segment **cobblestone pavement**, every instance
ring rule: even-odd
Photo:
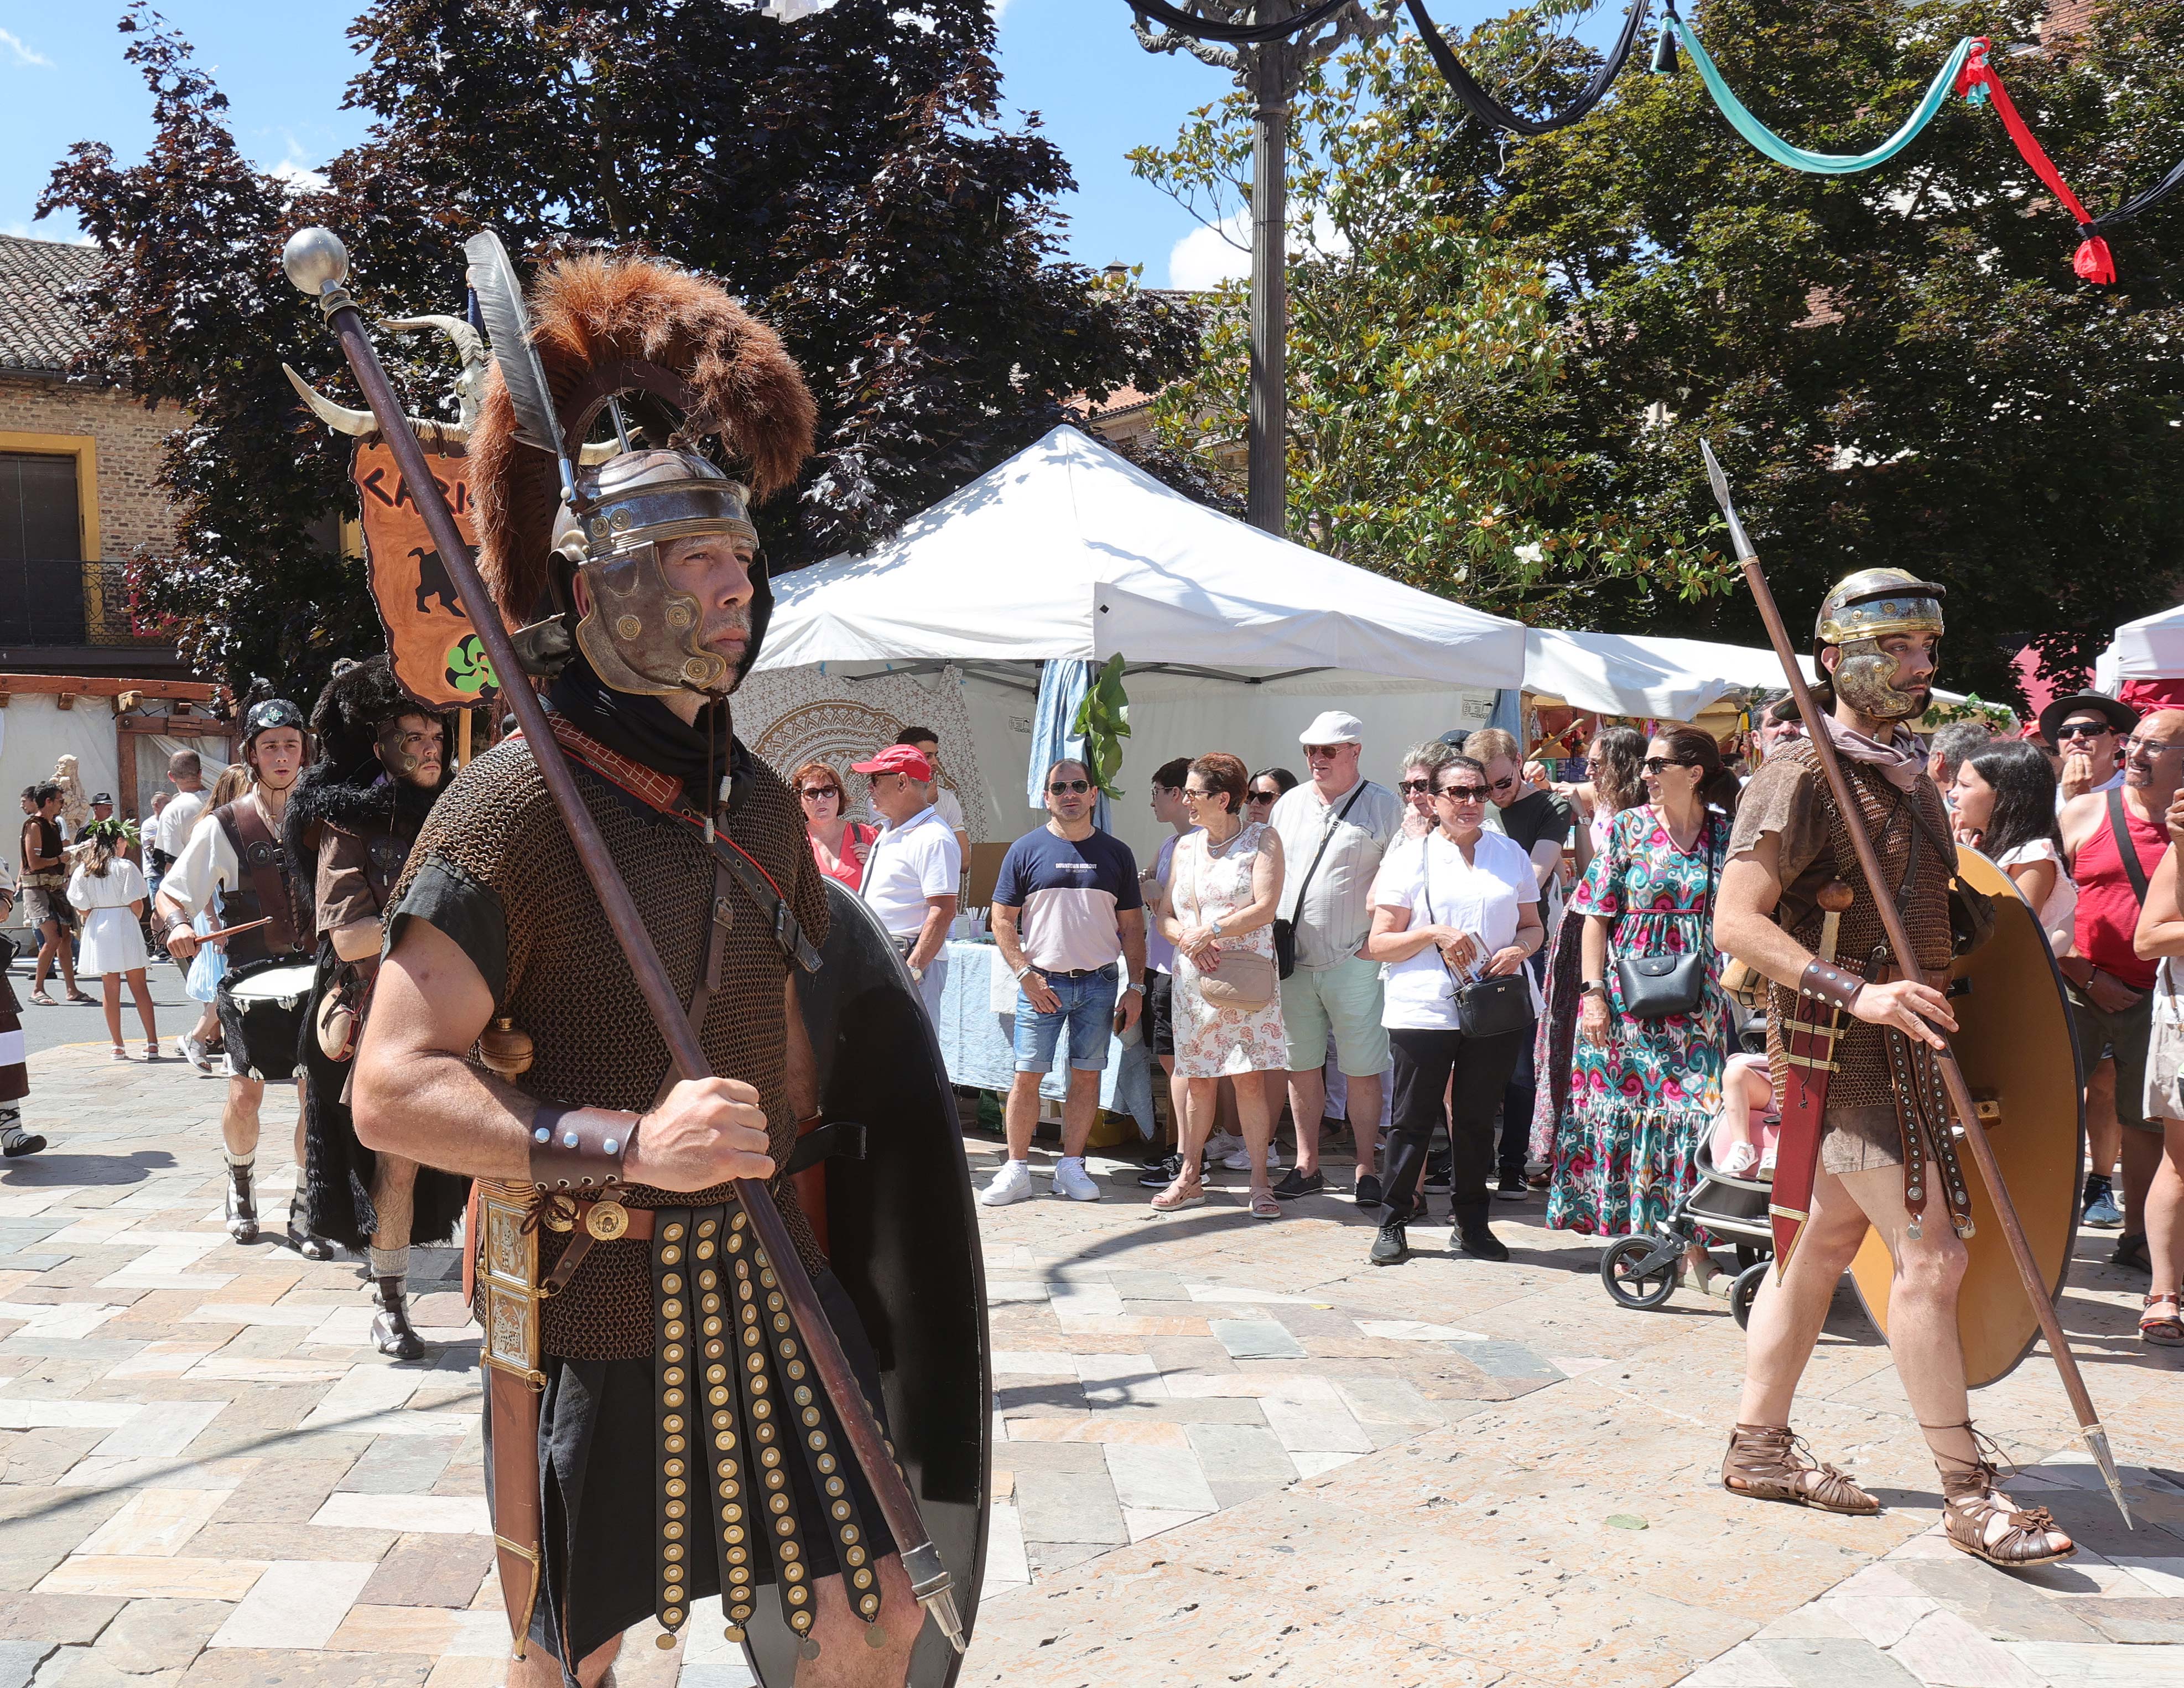
[[[1156,1220],[1122,1167],[1099,1205],[1037,1199],[983,1215],[994,1315],[996,1507],[984,1602],[966,1684],[1229,1684],[1736,1688],[2184,1685],[2184,1408],[2174,1357],[2142,1355],[2131,1333],[2137,1287],[2102,1264],[2104,1237],[2082,1250],[2064,1315],[2127,1471],[2142,1528],[2126,1535],[2075,1444],[2053,1370],[2037,1357],[1975,1401],[1981,1422],[2036,1471],[2014,1486],[2053,1510],[2089,1549],[2068,1566],[2007,1577],[1953,1553],[1937,1533],[1936,1486],[1883,1351],[1847,1297],[1813,1366],[1799,1428],[1883,1496],[1885,1517],[1863,1521],[1736,1501],[1713,1485],[1741,1351],[1724,1303],[1686,1290],[1651,1315],[1615,1309],[1597,1283],[1596,1247],[1540,1228],[1538,1202],[1496,1206],[1513,1262],[1492,1266],[1445,1253],[1439,1228],[1414,1228],[1415,1260],[1392,1272],[1364,1265],[1368,1218],[1334,1196],[1254,1223],[1234,1189],[1202,1208]],[[218,1085],[179,1065],[112,1064],[102,1044],[34,1056],[32,1113],[54,1146],[0,1176],[0,1686],[493,1685],[506,1644],[479,1485],[475,1330],[464,1322],[454,1250],[421,1251],[412,1284],[432,1359],[398,1367],[370,1351],[358,1267],[227,1244],[219,1223]],[[749,1679],[701,1607],[678,1649],[628,1648],[625,1688],[743,1688]],[[287,1112],[270,1107],[259,1177],[269,1219],[286,1206]],[[981,1181],[999,1148],[970,1139]]]

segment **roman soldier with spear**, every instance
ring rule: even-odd
[[[540,279],[535,334],[507,255],[490,233],[468,242],[470,279],[497,361],[470,443],[482,560],[474,565],[346,291],[347,253],[328,231],[306,230],[283,254],[291,280],[320,303],[436,542],[521,730],[464,767],[437,803],[387,906],[387,947],[355,1065],[357,1136],[372,1151],[410,1158],[478,1180],[468,1235],[488,1395],[486,1468],[504,1600],[515,1643],[510,1683],[597,1687],[626,1630],[655,1617],[672,1645],[706,1598],[766,1684],[950,1682],[973,1602],[988,1474],[983,1329],[975,1232],[939,1052],[905,975],[854,900],[829,899],[783,779],[734,737],[727,698],[749,670],[772,602],[749,510],[750,493],[699,448],[715,441],[762,494],[791,482],[810,450],[815,407],[781,342],[710,278],[644,260],[588,255],[553,265]],[[839,1167],[842,1205],[791,1177],[829,1156],[871,1165]],[[591,469],[582,444],[593,420],[611,413],[618,446]]]
[[[1717,899],[1716,943],[1767,977],[1769,1045],[1784,1123],[1771,1209],[1777,1259],[1751,1311],[1745,1383],[1720,1480],[1732,1493],[1852,1515],[1876,1515],[1880,1503],[1833,1466],[1810,1460],[1790,1426],[1791,1405],[1842,1276],[1874,1232],[1887,1251],[1886,1333],[1905,1393],[1940,1469],[1947,1540],[1960,1551],[2000,1568],[2054,1563],[2076,1550],[2044,1508],[2020,1507],[2000,1490],[1999,1451],[1972,1425],[1958,1305],[1975,1226],[1971,1190],[1958,1156],[1958,1130],[1979,1163],[1997,1217],[2092,1449],[2122,1507],[2115,1468],[1948,1039],[1959,1028],[1947,993],[1953,951],[1951,894],[1958,855],[1919,744],[1906,725],[1928,710],[1943,631],[1942,588],[1892,568],[1859,571],[1838,582],[1822,601],[1813,657],[1822,677],[1808,688],[1710,448],[1706,458],[1739,555],[1806,722],[1808,737],[1771,755],[1744,792]],[[2073,1127],[2075,1123],[2021,1119],[2019,1130]]]

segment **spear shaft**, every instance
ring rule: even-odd
[[[1900,911],[1881,889],[1887,883],[1822,711],[1814,699],[1760,564],[1736,515],[1724,473],[1708,443],[1701,442],[1713,487],[1730,529],[1733,545],[1839,812],[1842,814],[1861,870],[1875,900],[1900,976],[1913,980],[1925,978]],[[1935,1058],[1954,1112],[1992,1197],[1995,1215],[2086,1441],[2129,1529],[2135,1527],[2108,1439],[2056,1312],[1953,1050],[1944,1036]]]
[[[681,1079],[695,1080],[715,1076],[638,910],[582,796],[536,692],[526,681],[513,645],[375,351],[360,313],[341,284],[347,276],[344,253],[339,274],[314,289],[298,278],[298,287],[315,298],[337,338],[496,674],[518,724]],[[736,1196],[775,1273],[811,1363],[897,1545],[914,1594],[960,1652],[965,1646],[949,1574],[922,1522],[905,1477],[896,1465],[766,1184],[747,1178],[733,1181]]]

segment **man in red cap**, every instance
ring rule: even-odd
[[[886,823],[866,861],[861,892],[903,956],[930,1017],[937,1011],[944,980],[944,946],[957,902],[962,857],[955,835],[934,808],[932,792],[933,766],[915,745],[894,744],[852,767],[867,777],[873,808]]]

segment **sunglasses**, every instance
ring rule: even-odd
[[[2103,722],[2070,722],[2059,727],[2055,736],[2059,742],[2080,738],[2092,738],[2111,734],[2114,729]]]
[[[1332,760],[1339,755],[1342,746],[1305,746],[1302,753],[1308,760]]]
[[[1272,791],[1255,791],[1247,792],[1246,802],[1256,804],[1269,804],[1277,800],[1279,794]]]
[[[1488,788],[1496,793],[1500,793],[1511,788],[1517,782],[1515,777],[1512,776],[1491,783]]]
[[[2150,758],[2162,755],[2184,747],[2184,741],[2162,742],[2134,736],[2125,741],[2122,747],[2126,755],[2142,755]]]
[[[1399,790],[1406,795],[1429,793],[1434,789],[1432,781],[1425,779],[1405,780],[1399,782]]]
[[[1490,790],[1488,786],[1478,784],[1464,784],[1440,788],[1436,794],[1458,803],[1484,802]]]
[[[1657,777],[1669,767],[1693,767],[1699,766],[1695,762],[1680,759],[1653,757],[1646,759],[1641,765],[1645,772]]]
[[[1089,780],[1081,778],[1069,781],[1056,781],[1050,783],[1046,789],[1051,794],[1059,795],[1067,794],[1085,794],[1092,788]]]
[[[803,799],[811,800],[823,797],[832,797],[839,798],[840,793],[836,787],[816,787],[802,788],[799,794]]]

